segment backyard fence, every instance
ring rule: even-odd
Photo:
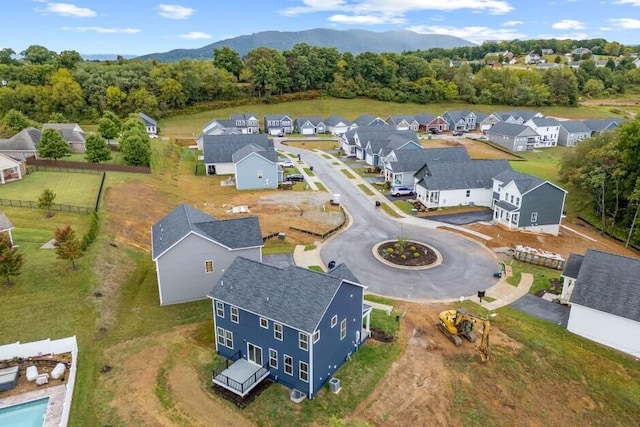
[[[347,220],[346,214],[345,213],[341,206],[340,211],[343,215],[343,221],[339,225],[328,231],[324,233],[318,233],[313,231],[301,229],[296,227],[289,227],[289,229],[307,234],[318,237],[324,240],[342,228],[346,224]]]
[[[103,172],[102,179],[101,177],[101,182],[99,188],[96,199],[95,208],[96,213],[98,211],[101,198],[102,190],[103,192],[104,185],[106,178],[106,172]]]
[[[40,208],[37,201],[30,201],[10,199],[0,199],[0,206],[18,207],[23,208],[39,209],[48,210],[48,208]],[[53,204],[49,209],[52,211],[56,211],[74,213],[85,214],[89,214],[94,211],[94,209],[87,207],[76,206],[72,205],[60,204]]]
[[[34,166],[36,171],[72,172],[75,173],[100,173],[105,171],[134,173],[151,174],[151,167],[139,166],[115,165],[109,164],[94,163],[67,161],[59,160],[41,159],[31,158],[27,159],[27,167]]]

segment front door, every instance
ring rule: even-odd
[[[248,360],[260,366],[263,366],[262,350],[261,348],[251,343],[247,343],[248,347],[247,352],[248,356]]]

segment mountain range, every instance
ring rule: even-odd
[[[177,61],[184,59],[213,59],[213,49],[226,46],[236,51],[243,57],[251,50],[261,47],[268,47],[283,51],[290,49],[296,44],[305,43],[313,46],[328,47],[334,47],[341,52],[350,52],[355,55],[367,51],[379,53],[384,52],[392,52],[413,51],[422,49],[439,48],[447,49],[465,46],[475,46],[472,42],[457,37],[437,34],[421,34],[410,31],[399,31],[377,32],[358,30],[314,29],[294,32],[268,31],[245,35],[220,41],[195,49],[177,49],[166,52],[149,54],[138,57],[138,59],[155,60],[166,62]]]

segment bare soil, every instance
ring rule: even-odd
[[[471,159],[499,159],[514,160],[518,158],[506,152],[498,150],[483,142],[472,139],[461,137],[455,137],[444,135],[443,136],[429,140],[421,140],[422,146],[426,148],[445,147],[465,147]]]

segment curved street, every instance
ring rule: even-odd
[[[331,261],[345,264],[372,293],[409,300],[450,300],[475,295],[478,290],[484,290],[496,284],[497,280],[492,274],[500,267],[497,259],[490,251],[476,242],[451,232],[435,229],[441,223],[412,217],[390,218],[375,206],[376,197],[366,195],[338,169],[345,168],[341,161],[339,166],[330,164],[335,160],[328,160],[315,152],[279,145],[279,139],[275,141],[277,149],[300,155],[331,193],[341,194],[341,203],[351,217],[351,225],[322,244],[321,257],[325,266]],[[383,240],[397,239],[399,235],[431,245],[441,253],[443,260],[442,265],[426,270],[404,270],[388,266],[380,262],[373,256],[372,247]]]

